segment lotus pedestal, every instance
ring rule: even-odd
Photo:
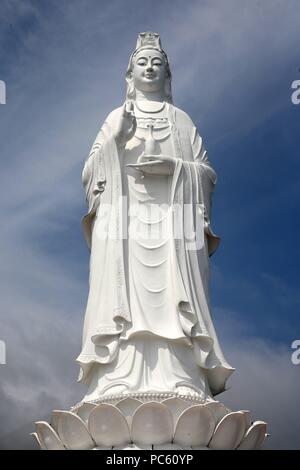
[[[96,402],[81,403],[68,411],[53,411],[50,424],[43,421],[36,422],[36,432],[32,434],[36,439],[41,449],[50,450],[106,450],[110,449],[119,450],[184,450],[188,449],[215,450],[237,449],[242,450],[256,449],[260,448],[266,436],[266,423],[259,421],[252,422],[249,411],[231,411],[218,401],[201,402],[195,398],[170,394],[151,393],[149,394],[136,394],[125,397],[107,397]]]

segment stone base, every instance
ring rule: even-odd
[[[252,422],[248,411],[241,411],[233,412],[217,401],[206,401],[197,396],[180,396],[170,393],[138,393],[124,397],[114,395],[100,399],[95,402],[80,403],[68,411],[53,411],[50,424],[41,421],[36,423],[36,432],[32,434],[36,439],[41,449],[54,450],[153,450],[185,450],[189,449],[214,450],[238,449],[242,450],[259,449],[266,437],[266,423],[260,421]]]

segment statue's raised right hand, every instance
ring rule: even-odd
[[[128,100],[123,104],[121,115],[115,135],[116,142],[118,146],[125,146],[127,142],[133,137],[136,130],[136,119],[134,115],[134,106],[133,101]]]

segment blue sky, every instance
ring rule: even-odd
[[[7,84],[7,105],[0,105],[1,179],[1,243],[0,288],[1,298],[0,337],[7,345],[7,365],[0,365],[0,447],[31,447],[32,421],[47,417],[53,408],[67,408],[82,397],[85,389],[76,383],[77,367],[74,360],[80,351],[82,326],[88,287],[88,254],[81,231],[80,221],[85,209],[81,180],[82,166],[97,131],[109,112],[125,100],[125,72],[129,56],[135,45],[138,32],[148,30],[158,31],[171,63],[174,102],[191,116],[204,140],[210,159],[218,174],[218,183],[213,202],[213,228],[222,238],[221,246],[212,259],[212,302],[216,327],[227,357],[237,370],[230,382],[231,389],[218,397],[234,409],[250,409],[256,419],[263,419],[269,422],[269,448],[299,448],[300,416],[298,401],[300,394],[300,366],[291,365],[291,342],[300,338],[299,235],[298,211],[300,190],[299,135],[300,107],[291,103],[291,83],[300,77],[299,41],[300,7],[298,0],[161,1],[157,2],[113,0],[109,2],[90,0],[1,0],[0,21],[0,78]]]

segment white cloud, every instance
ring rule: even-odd
[[[258,338],[246,338],[242,340],[232,337],[230,343],[227,347],[229,359],[237,370],[230,381],[231,389],[221,397],[225,404],[233,409],[246,409],[251,411],[251,416],[256,420],[265,420],[268,424],[268,432],[270,436],[265,444],[265,448],[274,449],[299,449],[299,434],[300,430],[299,417],[300,373],[300,367],[294,366],[291,362],[291,351],[286,345],[274,344]]]

